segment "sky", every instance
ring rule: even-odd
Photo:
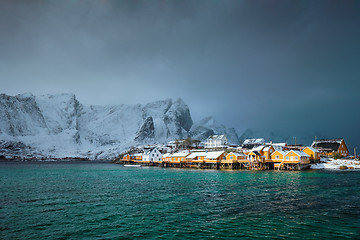
[[[74,93],[80,102],[86,105],[127,104],[145,103],[168,98],[181,98],[188,104],[194,121],[212,115],[219,122],[236,129],[240,134],[248,128],[293,136],[344,137],[351,147],[360,145],[360,113],[359,109],[360,99],[360,0],[277,1],[273,0],[225,1],[204,0],[198,1],[183,0],[175,1],[163,0],[159,1],[135,0],[122,1],[98,0],[65,0],[59,1],[37,0],[0,0],[0,78],[1,92],[11,95],[27,92],[37,95],[51,93]]]

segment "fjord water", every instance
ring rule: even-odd
[[[219,238],[233,239],[242,237],[250,239],[255,238],[326,239],[360,239],[360,172],[348,171],[271,172],[170,169],[152,167],[130,168],[108,163],[0,163],[0,239],[159,239],[196,239]]]

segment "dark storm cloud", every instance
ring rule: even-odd
[[[220,121],[241,131],[247,128],[264,129],[287,132],[294,135],[302,133],[328,133],[329,137],[343,136],[355,141],[360,132],[358,125],[360,114],[356,109],[359,102],[360,76],[359,70],[360,58],[360,14],[360,5],[358,1],[169,1],[39,1],[0,1],[0,79],[3,91],[9,94],[29,91],[36,94],[63,92],[74,92],[83,103],[94,104],[137,103],[172,97],[182,97],[189,105],[196,119],[212,114]]]

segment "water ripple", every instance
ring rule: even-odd
[[[157,168],[132,169],[110,164],[75,164],[53,163],[27,164],[0,164],[0,238],[9,239],[67,238],[72,239],[200,239],[236,238],[319,239],[359,239],[360,211],[360,172],[263,172],[165,169]]]

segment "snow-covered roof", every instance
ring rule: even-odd
[[[163,154],[164,159],[165,158],[170,156],[172,154],[168,153],[164,153],[166,154]]]
[[[312,147],[307,146],[305,149],[308,148],[312,151],[315,152],[320,152],[318,150]]]
[[[227,156],[231,154],[232,154],[238,157],[243,156],[247,156],[245,154],[241,153],[233,152],[231,152],[227,154]]]
[[[226,138],[226,136],[224,135],[211,135],[213,136],[209,136],[208,139],[208,140],[213,139],[217,139],[218,140]]]
[[[288,143],[266,143],[266,145],[277,146],[285,147],[287,144]]]
[[[150,149],[149,149],[144,152],[144,155],[149,155],[151,152],[156,151],[160,151],[155,147]]]
[[[272,146],[267,146],[263,148],[262,151],[269,151],[271,147]]]
[[[190,152],[185,151],[181,151],[183,152],[177,152],[170,155],[169,157],[185,157],[190,154],[188,153]]]
[[[272,155],[276,153],[279,153],[284,156],[285,155],[290,151],[286,151],[276,150],[275,152],[270,155]]]
[[[309,155],[303,152],[295,150],[290,150],[292,151],[288,151],[286,155],[290,153],[290,152],[294,152],[296,154],[300,156],[307,157],[311,157]]]
[[[260,155],[259,151],[251,151],[250,154],[253,153],[256,155],[260,156],[261,154]]]
[[[205,152],[192,152],[191,154],[186,157],[186,159],[195,159],[197,157],[201,156],[205,156],[208,154]]]
[[[224,153],[224,151],[215,151],[213,152],[208,152],[205,157],[207,159],[215,159],[219,157],[220,155]]]
[[[317,143],[338,143],[340,144],[343,139],[341,138],[337,138],[339,139],[320,139],[312,142],[314,143],[312,144]]]
[[[258,138],[254,139],[247,139],[242,143],[245,144],[263,144],[265,143],[265,139],[263,138]]]
[[[260,146],[255,147],[252,149],[250,150],[253,151],[262,151],[263,150],[265,146],[264,145],[260,145]]]

